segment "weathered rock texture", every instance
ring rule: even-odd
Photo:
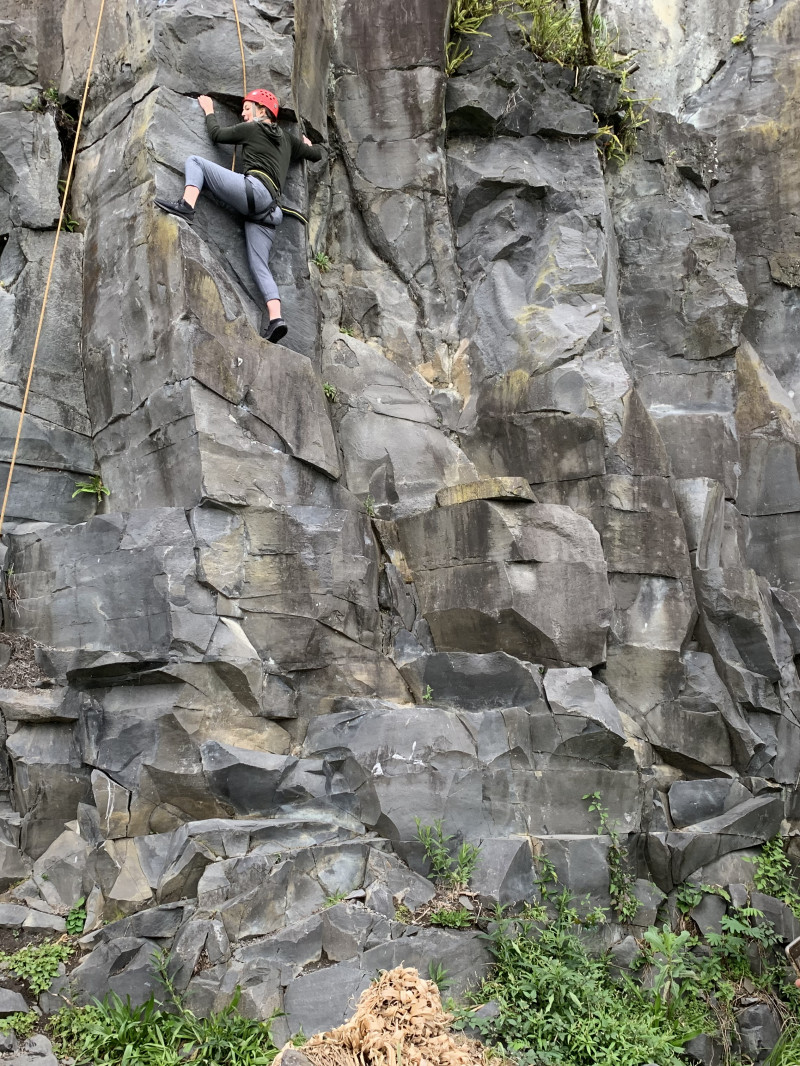
[[[532,895],[535,858],[545,853],[571,888],[607,902],[606,840],[582,797],[597,791],[630,849],[645,915],[684,878],[744,880],[741,858],[775,833],[797,828],[800,754],[800,422],[798,418],[798,81],[793,75],[800,0],[750,3],[714,1],[683,25],[652,0],[608,0],[625,42],[640,48],[642,95],[656,94],[634,155],[621,169],[602,165],[594,135],[615,104],[619,85],[536,61],[513,23],[495,15],[454,78],[444,76],[448,3],[432,0],[380,6],[364,0],[239,0],[249,86],[268,85],[281,96],[285,119],[329,146],[326,162],[294,170],[286,198],[311,209],[309,234],[288,219],[277,233],[273,260],[291,330],[283,347],[259,339],[260,312],[238,222],[205,197],[192,227],[152,206],[153,195],[177,195],[187,154],[230,160],[209,144],[193,92],[211,91],[226,122],[235,120],[241,88],[234,10],[225,0],[109,0],[69,207],[78,230],[62,234],[3,539],[3,627],[40,643],[27,688],[1,686],[0,885],[18,884],[4,923],[57,929],[79,895],[88,897],[87,956],[70,980],[86,1000],[109,989],[141,999],[157,986],[153,951],[169,946],[176,984],[200,1010],[223,1007],[241,984],[245,1010],[308,1034],[340,1023],[376,968],[443,961],[457,991],[484,971],[487,951],[476,937],[396,921],[431,898],[414,819],[483,845],[473,887],[482,903],[514,903]],[[31,12],[20,0],[0,0],[0,320],[0,468],[7,471],[54,234],[64,145],[41,91],[53,81],[70,108],[80,97],[98,5],[80,0]],[[72,495],[75,481],[100,475],[111,496]]]

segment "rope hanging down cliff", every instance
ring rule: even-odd
[[[67,200],[69,195],[74,166],[95,58],[105,4],[105,0],[100,0],[100,7],[76,129],[75,136],[62,198],[59,218],[45,288],[31,359],[20,411],[16,435],[0,513],[0,535],[2,535],[4,521],[21,434],[22,426],[26,411],[50,287],[54,265],[64,218]]]
[[[236,0],[232,0],[234,16],[235,20],[241,57],[243,86],[242,96],[247,97],[246,70],[246,66],[243,42]],[[231,170],[235,172],[236,164],[236,151],[234,147]]]

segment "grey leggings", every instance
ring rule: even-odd
[[[218,201],[244,217],[249,215],[246,188],[248,183],[252,191],[256,213],[268,210],[274,199],[264,184],[255,177],[246,177],[193,154],[185,162],[185,183],[201,190],[206,186]],[[244,224],[246,244],[250,268],[265,301],[280,299],[279,292],[269,267],[269,259],[275,228],[283,218],[280,208],[276,206],[268,226],[249,221]]]

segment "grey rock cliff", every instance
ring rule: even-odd
[[[236,120],[241,89],[235,21],[223,0],[110,0],[68,207],[78,230],[62,233],[3,536],[0,607],[11,650],[0,661],[0,885],[16,886],[7,921],[59,923],[79,896],[87,896],[86,957],[69,979],[84,1001],[109,989],[143,1000],[157,986],[153,951],[168,947],[176,982],[199,1011],[224,1007],[240,984],[244,1009],[261,1018],[285,1009],[284,1034],[338,1024],[376,968],[446,959],[458,992],[488,966],[481,939],[398,920],[434,894],[415,834],[417,817],[483,848],[473,887],[484,906],[531,897],[537,856],[546,855],[572,890],[608,904],[608,843],[583,797],[598,792],[629,852],[645,913],[690,875],[738,880],[742,859],[775,833],[797,830],[800,759],[800,423],[797,406],[796,81],[788,77],[799,0],[750,4],[719,0],[693,12],[684,31],[665,14],[641,55],[640,92],[655,95],[633,156],[620,168],[599,158],[597,109],[616,107],[619,81],[537,62],[514,25],[495,15],[458,72],[445,77],[448,3],[417,0],[380,9],[365,0],[240,1],[248,87],[267,85],[280,95],[285,123],[329,145],[325,162],[295,168],[285,198],[310,210],[309,231],[287,219],[276,233],[274,265],[290,330],[283,346],[259,339],[260,309],[237,220],[203,197],[193,227],[154,208],[153,197],[178,195],[187,154],[230,163],[230,152],[210,145],[193,93],[212,91],[225,123]],[[0,0],[0,434],[0,480],[8,469],[59,209],[65,125],[40,94],[52,81],[73,111],[89,61],[91,5],[69,0],[60,11]],[[634,48],[655,23],[653,0],[606,3]],[[741,1023],[755,1052],[765,1045],[772,1018],[754,1009]],[[111,495],[72,492],[97,475]],[[55,1010],[68,983],[59,981],[41,1004]],[[23,636],[40,645],[22,673]]]

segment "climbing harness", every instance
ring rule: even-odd
[[[267,186],[272,195],[273,203],[264,213],[269,217],[277,206],[281,208],[282,212],[289,215],[294,219],[298,219],[307,227],[308,221],[303,213],[294,207],[285,207],[278,198],[279,191],[275,183],[266,171],[258,171],[254,169],[244,174],[245,178],[254,177]],[[256,210],[255,198],[249,184],[244,181],[247,195],[247,208],[253,216],[253,222],[260,222],[255,216]],[[259,224],[270,226],[269,222]]]
[[[254,191],[246,178],[255,173],[254,171],[248,171],[245,177],[245,189],[248,208],[248,221],[252,222],[259,225],[272,226],[276,225],[271,220],[279,206],[277,200],[273,197],[272,201],[264,211],[256,212]]]
[[[105,4],[105,0],[100,0],[99,12],[79,114],[76,127],[75,136],[62,198],[58,223],[45,288],[28,374],[20,411],[17,430],[8,473],[0,514],[0,536],[2,532],[21,434],[23,421],[25,416],[49,293],[58,245],[64,219],[67,200],[70,190],[77,151],[94,63]]]

